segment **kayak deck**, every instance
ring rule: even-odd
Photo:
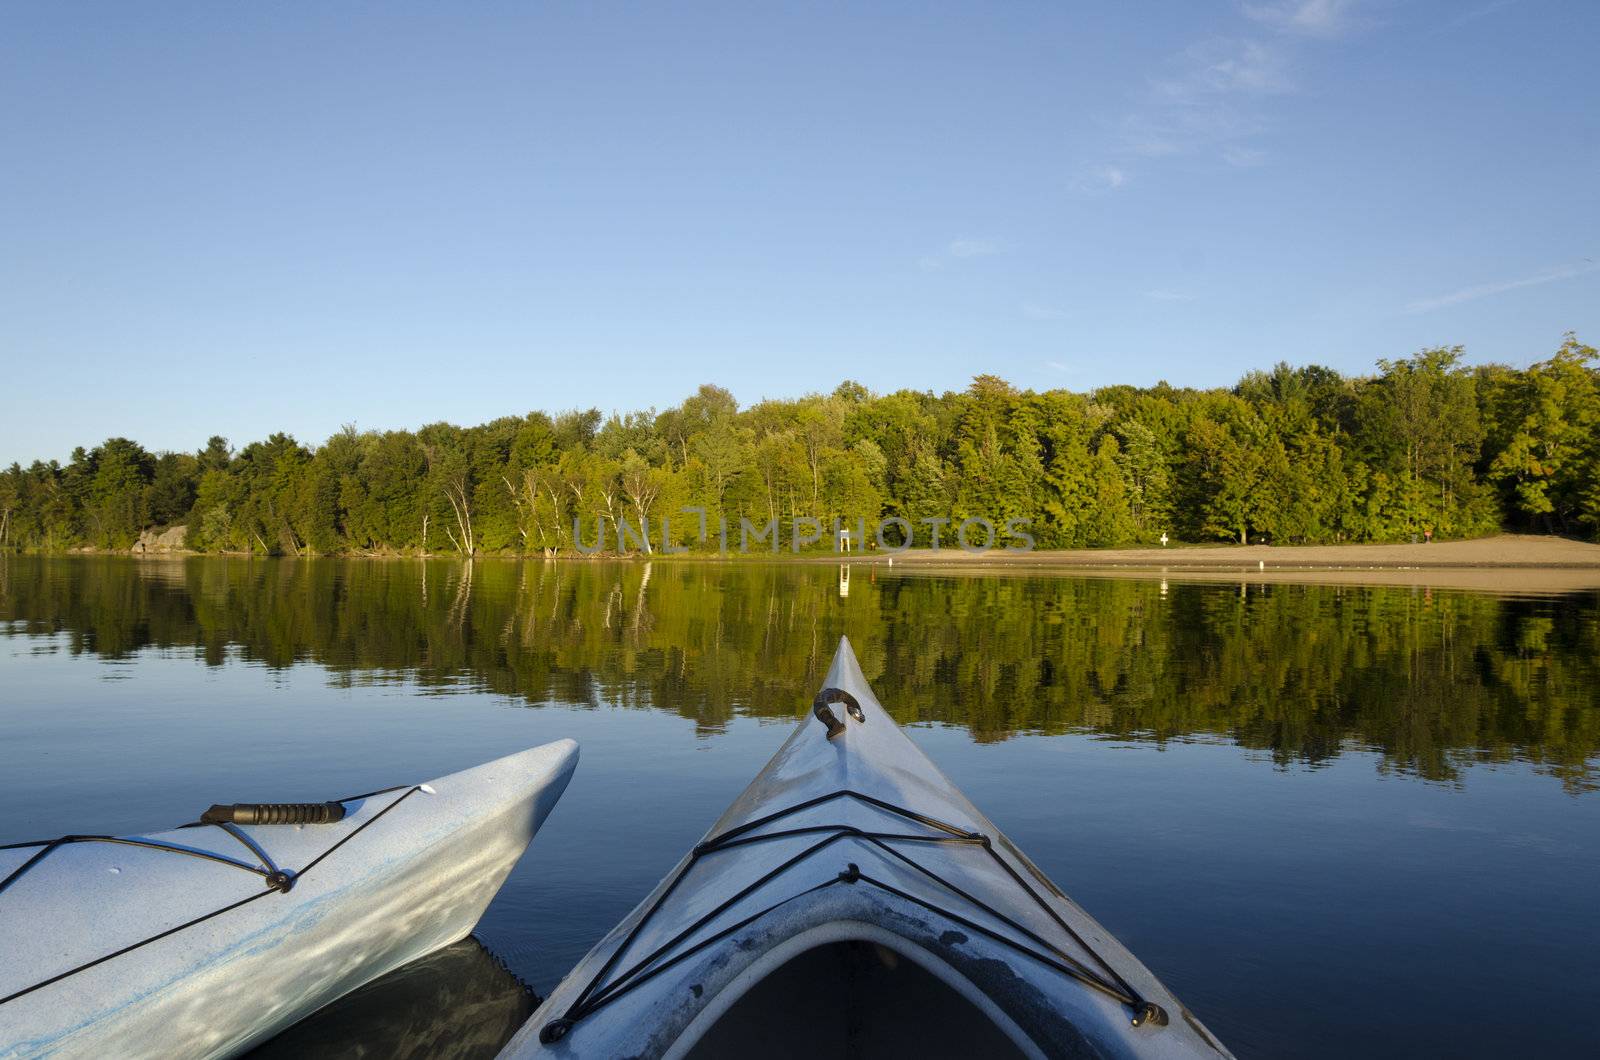
[[[1021,1055],[1226,1056],[1226,1052],[1129,951],[1063,894],[916,749],[875,699],[847,642],[841,642],[817,706],[818,721],[805,720],[729,810],[669,876],[564,979],[503,1055],[687,1055],[700,1041],[721,1041],[760,1013],[771,1041],[800,1041],[820,1019],[836,1034],[853,1025],[861,1035],[891,1034],[897,1042],[921,1036],[889,1002],[934,980],[966,1003],[965,1010],[924,997],[922,1007],[939,1006],[950,1036],[973,1030],[972,1012]],[[918,969],[879,979],[888,994],[866,998],[853,1023],[838,980],[812,991],[816,1005],[790,999],[781,1031],[774,1029],[769,980],[799,977],[805,968],[837,975],[874,975],[871,962]]]
[[[11,959],[0,971],[1,1005],[250,903],[284,892],[331,854],[426,786],[414,784],[339,800],[347,814],[338,824],[280,826],[193,825],[149,836],[67,836],[56,840],[0,847],[0,902],[13,887],[16,900],[32,908],[42,897],[23,893],[32,887],[47,891],[71,887],[75,933],[86,941],[84,947],[65,947],[55,932],[32,930],[17,917],[17,931],[0,934],[12,946]],[[125,904],[131,886],[143,890],[153,900],[131,918]],[[203,893],[201,902],[176,900],[179,894]],[[174,900],[159,901],[164,889],[175,889]]]
[[[28,844],[0,851],[0,954],[0,1056],[229,1056],[264,1040],[312,1011],[401,965],[460,939],[470,931],[568,784],[577,761],[577,745],[564,739],[434,780],[345,800],[343,820],[312,824],[203,826],[104,841]]]
[[[1036,886],[1052,886],[1040,875],[1032,882],[998,852],[987,834],[903,808],[866,793],[840,790],[731,828],[699,844],[656,903],[638,919],[628,938],[563,1019],[569,1022],[584,1018],[661,971],[804,896],[839,886],[869,887],[1005,945],[1130,1007],[1132,1025],[1166,1020],[1164,1009],[1142,998],[1042,897]],[[994,889],[996,869],[1028,898],[1002,910],[973,892]],[[663,906],[678,892],[696,896],[677,905],[671,919],[659,915]],[[961,849],[933,859],[925,854],[934,845]],[[733,869],[704,864],[709,859],[734,861]],[[770,904],[748,902],[766,888]],[[1053,929],[1067,938],[1053,943],[1045,934]],[[741,883],[730,895],[724,888]],[[722,899],[706,909],[709,899]]]

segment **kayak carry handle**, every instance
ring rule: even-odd
[[[849,715],[859,723],[865,723],[865,715],[855,697],[842,689],[829,687],[819,692],[813,702],[812,709],[815,716],[827,728],[827,737],[831,740],[845,731],[845,725],[830,708],[830,703],[843,702]]]
[[[207,824],[270,825],[289,824],[321,824],[338,822],[346,816],[345,806],[338,802],[323,803],[214,804],[201,816],[201,822]]]

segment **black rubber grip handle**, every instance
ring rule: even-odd
[[[211,824],[231,823],[245,825],[312,824],[333,823],[343,819],[346,812],[342,802],[320,803],[232,804],[215,804],[202,815],[201,822]]]
[[[865,716],[855,696],[841,689],[831,687],[820,690],[813,702],[813,715],[826,726],[828,740],[845,732],[845,724],[830,710],[830,704],[841,702],[845,704],[847,713],[859,723],[865,723]]]

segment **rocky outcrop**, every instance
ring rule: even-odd
[[[181,552],[186,550],[187,526],[180,525],[161,530],[153,529],[145,530],[131,548],[134,554],[148,554]]]

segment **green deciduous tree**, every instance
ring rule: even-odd
[[[923,520],[1025,520],[1042,547],[1081,548],[1152,542],[1161,536],[1279,543],[1406,540],[1431,530],[1438,537],[1482,533],[1502,525],[1569,533],[1600,534],[1600,384],[1594,350],[1570,335],[1555,355],[1524,370],[1494,365],[1468,370],[1458,348],[1438,348],[1379,364],[1375,377],[1347,377],[1325,367],[1283,365],[1248,374],[1232,389],[1112,386],[1087,394],[1024,391],[993,375],[978,376],[964,391],[875,394],[855,381],[795,400],[768,400],[742,410],[729,392],[707,383],[674,409],[602,415],[594,409],[509,416],[469,428],[439,422],[414,431],[340,431],[315,449],[279,433],[235,451],[218,435],[194,453],[151,453],[126,438],[75,450],[67,464],[14,465],[0,475],[0,547],[56,549],[85,545],[125,549],[145,528],[187,523],[193,548],[293,555],[435,551],[561,554],[573,548],[572,520],[606,521],[613,544],[619,519],[652,523],[651,549],[659,548],[662,520],[672,519],[674,544],[699,544],[699,522],[681,508],[704,509],[709,543],[724,520],[736,540],[739,521],[901,517],[928,536]]]
[[[1501,489],[1508,508],[1524,522],[1545,530],[1570,532],[1582,525],[1594,530],[1592,500],[1600,475],[1600,386],[1591,365],[1597,352],[1570,335],[1555,356],[1520,373],[1510,373],[1488,385],[1496,386],[1496,410],[1505,429],[1498,452],[1488,464],[1488,478]]]

